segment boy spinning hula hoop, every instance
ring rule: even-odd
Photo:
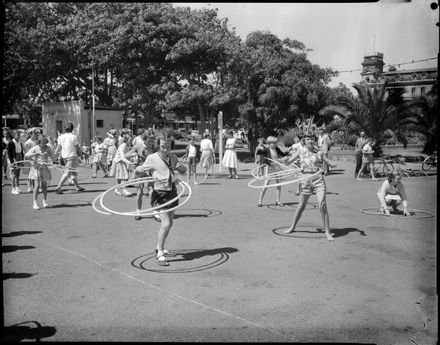
[[[299,203],[295,213],[291,227],[285,231],[286,234],[294,232],[297,224],[307,203],[310,196],[314,191],[316,194],[325,230],[325,235],[330,242],[334,240],[330,233],[329,218],[326,202],[326,184],[322,173],[317,176],[301,182],[301,193],[299,197]],[[314,145],[316,140],[314,133],[310,132],[306,132],[304,135],[305,146],[301,148],[290,158],[290,162],[295,161],[299,156],[301,169],[303,174],[308,174],[313,175],[322,170],[323,162],[327,163],[332,168],[337,167],[332,162],[325,157],[322,152],[317,149]]]
[[[146,172],[155,179],[154,184],[154,189],[151,196],[151,206],[154,207],[165,203],[177,197],[176,178],[173,171],[177,170],[184,175],[186,168],[182,165],[178,165],[178,160],[176,154],[170,152],[172,139],[169,135],[163,134],[157,139],[158,152],[149,155],[143,164],[135,169],[136,173]],[[156,250],[156,262],[161,266],[169,266],[165,256],[170,254],[165,248],[165,241],[173,224],[174,210],[160,214],[161,222],[161,226],[158,233],[158,240]],[[164,207],[165,209],[177,206],[178,200]]]

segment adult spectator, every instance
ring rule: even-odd
[[[354,153],[355,155],[355,173],[354,177],[356,178],[362,164],[362,149],[365,144],[366,144],[367,140],[365,136],[365,132],[362,130],[360,133],[360,137],[356,140]]]
[[[55,156],[57,156],[58,152],[61,151],[61,157],[65,162],[66,169],[63,174],[55,190],[56,194],[61,194],[63,193],[61,189],[65,181],[69,178],[74,184],[78,192],[86,190],[78,184],[77,177],[77,169],[79,165],[79,158],[83,157],[80,145],[76,136],[72,132],[74,127],[72,123],[69,122],[65,127],[65,133],[58,137],[58,144],[55,152]]]
[[[16,164],[12,165],[13,163],[21,161],[24,159],[24,150],[22,145],[19,141],[19,135],[20,135],[18,131],[14,130],[9,136],[9,141],[7,146],[8,158],[7,162],[10,168],[11,173],[12,187],[11,194],[17,195],[21,193],[19,188],[20,172],[22,164],[18,165]]]

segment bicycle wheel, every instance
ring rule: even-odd
[[[428,171],[432,168],[435,167],[435,163],[433,157],[428,157],[423,161],[422,166],[422,170],[424,171]]]
[[[393,167],[392,163],[384,162],[382,166],[382,172],[384,175],[385,176],[393,172],[394,170],[394,165]]]

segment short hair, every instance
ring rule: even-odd
[[[202,136],[205,138],[209,137],[210,135],[210,133],[206,133]]]
[[[268,143],[277,143],[278,141],[278,139],[277,138],[273,136],[269,136],[266,141]]]
[[[68,122],[65,126],[64,128],[66,132],[72,132],[74,127],[73,124],[74,123]]]
[[[388,182],[392,182],[394,180],[398,177],[402,178],[402,176],[403,176],[401,171],[398,171],[395,173],[392,172],[388,174],[386,178],[387,178]]]
[[[137,135],[139,136],[143,134],[145,131],[145,129],[143,128],[139,128],[137,131]]]
[[[259,138],[258,138],[257,142],[263,141],[261,142],[265,143],[266,142],[265,138],[261,137]]]
[[[49,140],[48,140],[46,136],[43,135],[40,142],[40,145],[47,145]]]

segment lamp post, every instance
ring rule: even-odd
[[[95,102],[94,85],[94,70],[92,65],[92,129],[92,134],[90,138],[91,141],[92,139],[95,135]]]

